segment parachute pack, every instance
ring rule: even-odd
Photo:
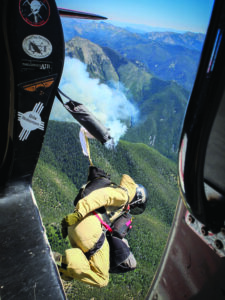
[[[99,168],[92,165],[89,166],[89,171],[88,176],[87,183],[80,188],[79,192],[76,197],[74,201],[74,206],[76,206],[79,200],[84,197],[91,193],[93,191],[101,188],[108,187],[112,184],[111,180],[110,179],[110,175],[106,173],[102,170]],[[105,213],[106,211],[104,207],[102,207],[96,210],[96,211],[100,213]]]
[[[113,223],[112,228],[113,235],[121,239],[123,239],[127,234],[132,227],[131,222],[132,224],[132,215],[128,212],[126,212],[123,214]]]
[[[86,196],[92,192],[93,191],[101,188],[110,186],[112,183],[110,179],[110,175],[106,173],[102,170],[99,168],[92,165],[89,166],[89,171],[88,176],[87,183],[80,188],[79,192],[74,201],[74,205],[76,206],[76,205],[80,199]]]

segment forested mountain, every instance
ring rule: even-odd
[[[68,299],[104,299],[144,299],[160,258],[172,220],[173,215],[178,196],[176,173],[176,165],[155,150],[141,143],[133,143],[121,140],[114,150],[110,150],[95,140],[90,143],[92,159],[95,165],[110,173],[113,181],[119,183],[122,174],[127,173],[137,182],[142,183],[147,189],[149,193],[149,199],[146,211],[143,215],[135,216],[132,229],[128,237],[129,241],[138,263],[137,269],[124,275],[111,275],[109,285],[101,290],[77,282],[65,283]],[[73,123],[49,121],[47,131],[40,157],[33,179],[33,187],[50,242],[53,250],[62,252],[69,246],[68,240],[64,241],[60,233],[60,223],[62,218],[73,210],[73,200],[80,186],[86,182],[88,167],[88,159],[83,156],[78,136],[79,126]]]
[[[198,33],[199,34],[188,32],[183,34],[171,32],[158,33],[144,33],[144,34],[132,32],[105,22],[92,22],[72,20],[64,20],[63,25],[65,32],[66,41],[70,41],[73,37],[78,36],[85,38],[103,47],[108,47],[116,51],[128,59],[135,63],[140,63],[144,65],[150,73],[164,80],[174,80],[190,92],[193,85],[204,40],[205,35]]]
[[[155,148],[168,157],[176,160],[180,133],[183,117],[187,102],[188,96],[188,92],[174,81],[164,81],[154,76],[148,72],[143,64],[138,62],[134,63],[110,48],[106,47],[102,47],[86,39],[76,37],[66,43],[66,52],[68,56],[76,58],[83,62],[87,65],[87,70],[91,78],[99,78],[101,82],[108,83],[112,81],[120,82],[125,86],[128,99],[135,103],[139,110],[139,118],[133,121],[131,117],[129,128],[126,134],[123,138],[132,142],[141,142]]]

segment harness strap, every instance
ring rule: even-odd
[[[127,188],[123,187],[124,186],[119,185],[119,188],[123,189],[127,194],[128,199],[127,202],[124,207],[126,210],[129,210],[128,205],[129,207],[130,198]]]
[[[93,214],[97,217],[100,222],[105,228],[107,231],[112,232],[113,232],[112,228],[105,222],[103,221],[95,211],[93,211]]]
[[[94,255],[102,246],[105,240],[105,235],[106,234],[102,233],[99,239],[96,243],[93,248],[88,251],[89,252],[84,253],[88,260],[90,259],[90,257]]]

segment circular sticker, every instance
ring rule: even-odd
[[[40,59],[48,57],[51,54],[52,50],[52,46],[50,41],[46,38],[40,35],[29,35],[31,36],[27,36],[23,41],[22,45],[23,49],[27,55],[31,56],[29,57]]]
[[[47,0],[30,0],[32,1],[24,0],[20,0],[19,5],[20,14],[25,22],[32,26],[41,26],[47,23],[48,20],[50,15],[50,8],[49,4]]]

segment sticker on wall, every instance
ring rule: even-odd
[[[22,60],[21,63],[21,71],[38,71],[36,70],[45,71],[46,73],[50,73],[52,71],[53,63],[51,62],[42,61],[26,60]]]
[[[50,41],[46,38],[40,35],[28,35],[23,41],[22,46],[25,53],[29,56],[33,58],[40,59],[48,57],[52,52],[52,45]]]
[[[18,119],[22,128],[23,128],[19,136],[19,140],[22,141],[27,140],[31,131],[33,131],[37,129],[44,130],[44,122],[42,122],[40,115],[44,107],[43,103],[39,102],[34,107],[32,111],[29,111],[25,113],[18,112]]]
[[[19,5],[19,10],[22,17],[25,22],[32,26],[42,26],[48,22],[50,14],[50,8],[49,4],[47,0],[30,0],[32,1],[24,0],[20,0]]]
[[[40,101],[44,102],[45,104],[46,105],[50,95],[51,95],[52,89],[54,86],[55,80],[57,76],[56,74],[55,74],[50,75],[50,76],[38,79],[28,82],[22,83],[18,85],[22,91],[23,91],[29,94],[29,98],[31,96]]]
[[[23,87],[24,90],[32,93],[36,93],[40,96],[44,94],[46,90],[47,89],[52,86],[52,85],[54,82],[54,78],[52,77],[47,79],[46,79],[25,85]]]

